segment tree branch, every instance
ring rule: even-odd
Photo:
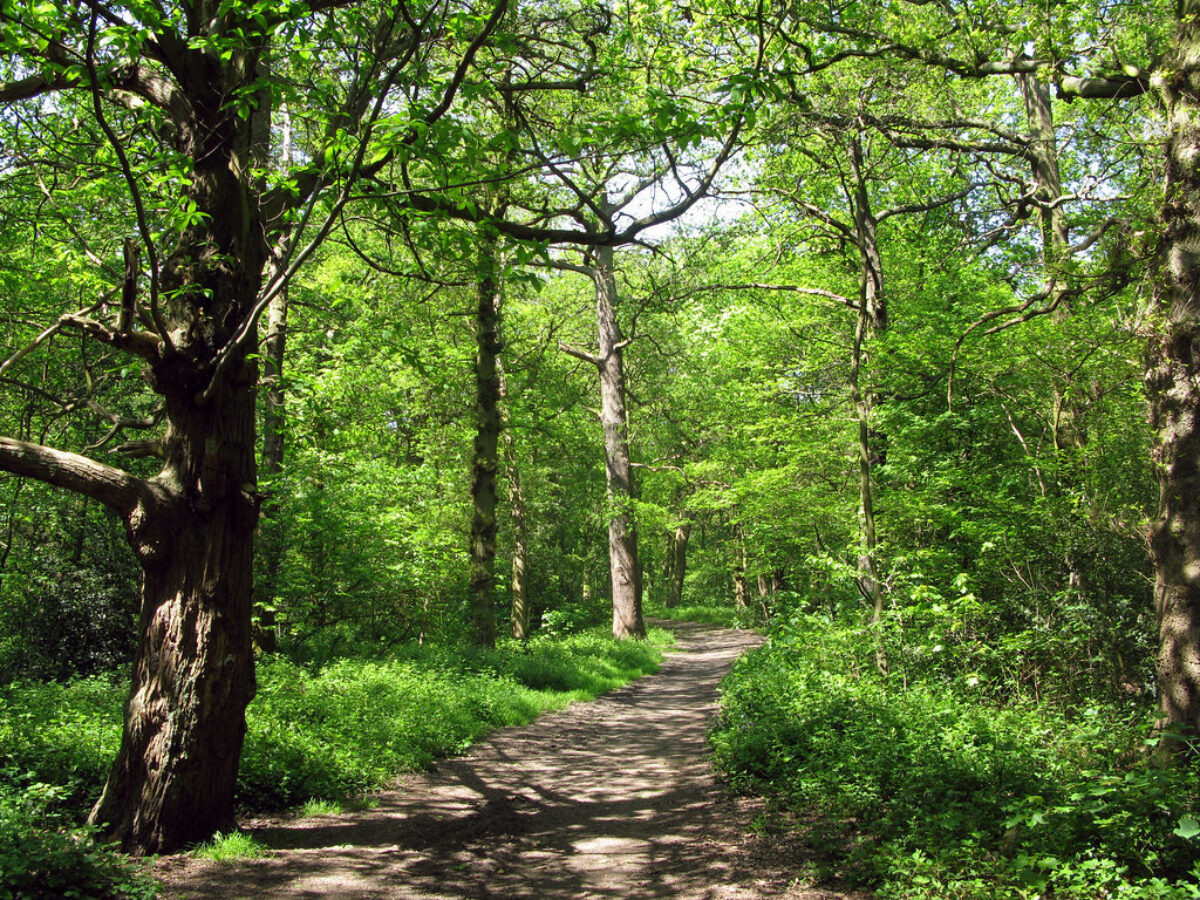
[[[161,489],[152,488],[151,483],[135,477],[120,469],[97,462],[81,455],[57,450],[41,445],[0,436],[0,470],[39,481],[85,495],[124,515],[131,513],[141,499],[157,498]]]
[[[559,350],[594,366],[598,367],[602,364],[602,360],[597,356],[574,346],[560,339],[558,343]]]
[[[881,223],[892,215],[906,214],[929,211],[949,204],[966,197],[980,185],[970,184],[955,193],[920,203],[907,204],[887,209],[877,215],[876,222]]]
[[[688,294],[719,290],[760,290],[799,293],[805,295],[822,297],[833,301],[854,310],[859,309],[859,303],[845,296],[822,289],[783,284],[751,283],[735,283],[733,284],[721,284],[705,285],[694,289]]]

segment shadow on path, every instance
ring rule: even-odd
[[[407,777],[367,812],[251,825],[252,837],[277,851],[268,859],[216,864],[177,856],[159,863],[168,885],[164,896],[188,900],[206,898],[615,898],[626,900],[667,897],[701,900],[769,898],[837,898],[845,895],[789,887],[790,867],[753,852],[747,831],[754,803],[730,799],[712,776],[704,737],[717,705],[717,685],[738,655],[761,642],[761,636],[691,623],[654,622],[675,632],[678,644],[659,672],[595,700],[542,716],[531,725],[497,731],[463,757],[442,761],[433,772]]]

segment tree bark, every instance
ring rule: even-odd
[[[278,488],[274,483],[282,473],[285,449],[286,401],[283,383],[283,366],[286,350],[288,299],[286,289],[275,296],[268,309],[267,333],[263,351],[266,369],[264,381],[263,429],[261,470],[264,481],[270,486],[265,495],[258,537],[261,549],[262,577],[255,587],[257,620],[255,635],[259,649],[265,653],[275,653],[278,648],[276,610],[279,576],[282,566],[285,523],[278,518],[279,500]]]
[[[130,538],[145,573],[138,649],[119,754],[89,821],[132,852],[168,852],[235,826],[233,799],[245,725],[245,710],[255,690],[251,642],[252,548],[256,521],[253,365],[246,365],[244,377],[200,408],[192,402],[192,391],[168,395],[167,465],[157,480],[170,492],[171,502],[146,512],[136,508],[128,517]]]
[[[666,606],[672,608],[679,606],[682,602],[684,583],[686,572],[686,561],[687,547],[690,535],[691,523],[684,522],[677,526],[671,534],[670,549],[671,559]]]
[[[851,140],[850,159],[855,178],[854,191],[854,231],[860,257],[860,297],[850,370],[851,399],[856,411],[859,466],[859,511],[860,541],[858,586],[870,609],[870,623],[876,634],[876,665],[879,672],[886,675],[888,666],[881,635],[884,600],[877,565],[877,540],[874,503],[874,458],[871,423],[875,404],[871,391],[863,388],[863,369],[867,355],[867,344],[887,327],[887,311],[883,288],[882,260],[876,235],[877,223],[872,211],[863,168],[865,159],[861,142],[856,134]]]
[[[1162,230],[1154,299],[1155,317],[1149,345],[1147,378],[1160,494],[1158,510],[1148,535],[1156,574],[1154,594],[1159,636],[1157,667],[1162,726],[1194,738],[1200,733],[1200,440],[1200,250],[1200,174],[1196,165],[1200,148],[1200,2],[1185,0],[1179,4],[1176,44],[1154,80],[1167,108],[1169,129]],[[1187,743],[1173,741],[1176,752],[1187,752]]]
[[[613,615],[613,634],[615,639],[646,638],[642,609],[642,591],[636,527],[632,513],[632,504],[636,497],[636,487],[628,437],[623,360],[624,339],[616,316],[618,300],[612,247],[597,248],[593,277],[596,297],[599,347],[598,363],[601,391],[601,421],[604,433],[607,494],[610,507],[608,533]]]
[[[470,537],[470,612],[472,640],[479,646],[490,647],[495,645],[495,614],[493,592],[497,524],[496,520],[498,449],[501,426],[498,358],[502,348],[500,334],[500,294],[494,240],[480,252],[475,323],[476,352],[474,369],[476,390],[476,430],[472,471],[472,489],[473,513]]]
[[[507,385],[502,360],[498,359],[497,364],[501,404],[501,442],[509,489],[509,507],[513,525],[513,540],[510,623],[512,638],[525,641],[529,636],[531,616],[528,592],[528,534],[524,498],[515,443],[509,424],[508,410],[504,404],[507,396]]]

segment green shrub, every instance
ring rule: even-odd
[[[10,770],[5,773],[5,784],[0,790],[0,900],[42,900],[46,898],[78,898],[82,900],[146,900],[157,895],[157,886],[123,856],[97,844],[88,829],[66,826],[63,814],[56,812],[67,790],[19,778]]]
[[[1195,812],[1200,790],[1196,771],[1154,768],[1141,753],[1150,725],[1146,712],[1131,717],[1124,707],[1095,707],[1075,713],[1023,701],[1000,705],[965,679],[912,684],[877,677],[872,668],[841,665],[864,654],[844,652],[856,640],[869,654],[871,641],[807,618],[776,634],[766,647],[742,659],[723,687],[722,715],[712,738],[718,764],[736,784],[780,795],[796,810],[854,823],[869,837],[855,850],[854,871],[884,898],[980,897],[1133,898],[1200,896],[1193,860],[1200,829]]]
[[[0,688],[0,767],[34,775],[34,780],[55,786],[52,807],[56,810],[86,810],[94,799],[119,748],[122,710],[129,686],[110,678],[94,677],[63,684],[16,683]]]

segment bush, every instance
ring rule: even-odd
[[[121,734],[123,705],[128,693],[128,684],[104,677],[93,677],[66,684],[18,683],[0,687],[0,769],[32,774],[33,780],[55,786],[48,800],[56,811],[86,811],[96,796],[117,753]]]
[[[6,784],[0,791],[0,898],[6,900],[42,900],[46,898],[79,898],[83,900],[143,900],[157,896],[157,886],[123,856],[96,844],[89,830],[65,825],[59,809],[65,791],[40,782],[27,782],[22,786],[12,769],[5,773]]]
[[[1096,706],[1077,715],[1028,702],[995,703],[965,680],[910,684],[878,678],[871,668],[839,665],[864,655],[844,652],[856,641],[869,653],[870,637],[839,631],[811,618],[798,621],[740,662],[724,685],[721,718],[712,738],[718,764],[735,783],[781,796],[795,810],[853,822],[866,834],[853,861],[858,877],[875,885],[881,898],[979,897],[1000,897],[1051,896],[1063,898],[1200,896],[1200,880],[1191,865],[1200,828],[1195,812],[1200,790],[1196,771],[1154,768],[1141,753],[1151,726],[1146,711],[1131,717],[1125,708]]]

